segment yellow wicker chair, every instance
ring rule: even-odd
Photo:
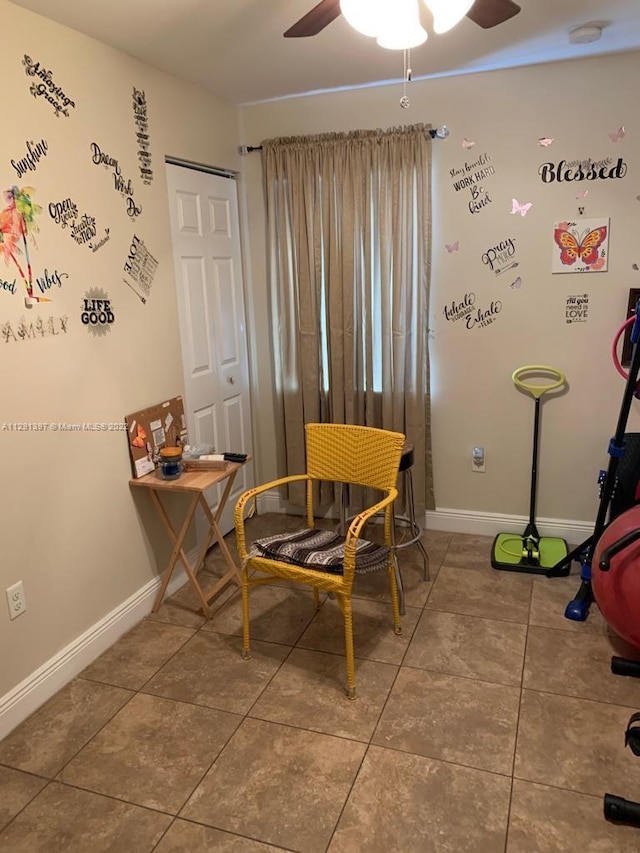
[[[351,596],[354,576],[360,567],[386,567],[389,575],[395,634],[401,634],[398,593],[394,567],[392,511],[397,492],[396,485],[401,454],[405,436],[400,433],[360,426],[335,424],[306,424],[306,473],[285,477],[251,489],[240,496],[235,509],[235,523],[238,549],[242,567],[243,639],[243,659],[250,658],[249,617],[249,587],[284,580],[295,581],[313,587],[316,604],[319,608],[319,590],[334,594],[344,615],[348,694],[351,699],[355,698],[355,676]],[[309,554],[317,540],[338,535],[330,531],[318,531],[310,541],[306,532],[297,531],[305,540],[304,560],[295,545],[296,534],[290,534],[286,547],[282,549],[284,535],[257,540],[249,550],[246,543],[244,519],[246,506],[260,493],[294,482],[306,482],[306,531],[314,530],[313,485],[319,481],[330,481],[360,485],[383,492],[383,498],[354,517],[346,533],[331,547],[332,563],[328,564],[327,551]],[[360,536],[367,521],[379,512],[384,513],[383,545],[373,545]]]

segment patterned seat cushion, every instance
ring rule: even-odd
[[[262,557],[316,570],[337,574],[343,574],[345,538],[330,530],[305,528],[291,533],[283,533],[255,540],[247,558]],[[372,572],[386,568],[388,564],[390,548],[359,538],[356,547],[356,573]]]

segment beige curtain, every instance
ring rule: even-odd
[[[282,406],[281,461],[288,474],[304,471],[304,422],[352,423],[402,431],[415,446],[414,485],[417,513],[434,507],[431,455],[428,338],[428,311],[431,231],[430,196],[430,160],[431,138],[426,125],[268,140],[262,143],[266,198],[270,284],[277,391]]]

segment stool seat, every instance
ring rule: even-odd
[[[405,441],[402,451],[399,467],[399,472],[401,473],[412,467],[414,463],[414,444]]]

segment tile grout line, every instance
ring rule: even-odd
[[[425,611],[427,601],[435,584],[437,574],[429,581],[425,581],[431,585],[424,604],[421,609],[421,613],[416,622],[404,652],[389,690],[374,724],[366,748],[359,766],[341,809],[325,851],[327,853],[333,841],[343,815],[356,784],[365,760],[368,755],[373,744],[373,739],[401,671],[402,665],[419,624]]]
[[[525,642],[522,661],[520,685],[520,692],[514,742],[509,799],[508,803],[506,825],[504,853],[508,853],[509,833],[511,822],[511,813],[513,802],[513,798],[515,775],[515,766],[517,757],[518,741],[522,708],[524,693],[524,680],[529,634],[531,613],[533,601],[534,583],[532,582],[530,587],[525,637]]]

